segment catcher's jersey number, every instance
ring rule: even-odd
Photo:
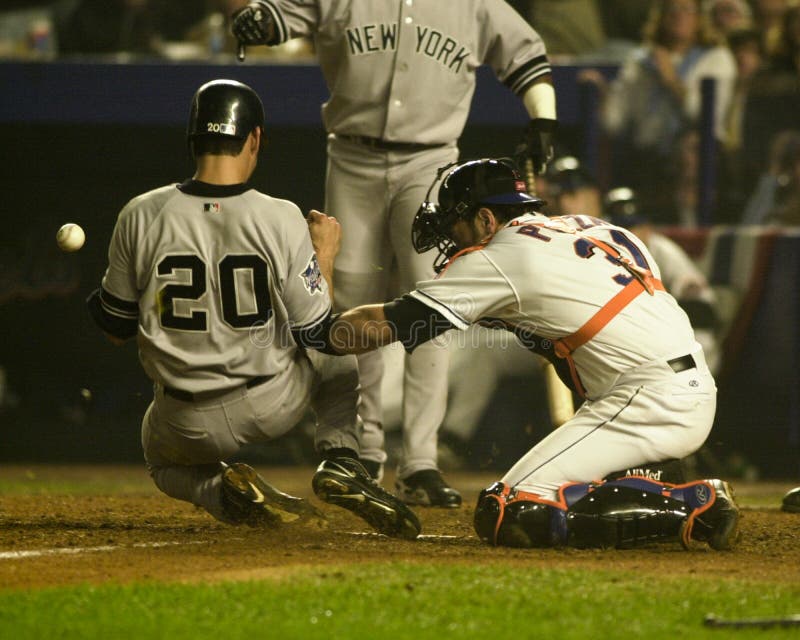
[[[266,323],[272,315],[272,307],[268,284],[268,265],[260,256],[249,254],[239,255],[227,255],[217,266],[223,321],[233,329],[248,328],[257,323]],[[184,275],[181,283],[169,282],[160,287],[157,296],[161,328],[188,331],[206,331],[208,326],[208,312],[200,308],[177,312],[176,301],[199,301],[207,291],[207,265],[196,255],[179,254],[166,256],[158,263],[157,272],[159,278],[176,277],[178,271],[189,272],[188,283]],[[242,287],[241,283],[248,281],[252,286]]]

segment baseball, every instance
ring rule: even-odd
[[[79,250],[83,245],[85,241],[85,232],[78,224],[72,223],[67,223],[60,227],[56,236],[57,243],[60,249],[66,252],[73,252]]]

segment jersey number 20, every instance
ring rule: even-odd
[[[268,264],[259,256],[251,254],[226,256],[217,266],[223,321],[233,328],[249,328],[257,323],[266,323],[273,314],[268,284]],[[163,328],[190,331],[207,331],[207,310],[195,309],[186,314],[176,314],[175,300],[198,301],[208,290],[206,264],[197,255],[167,255],[158,263],[157,272],[160,277],[173,276],[177,270],[189,271],[190,275],[189,282],[184,284],[168,283],[159,289],[158,296],[160,323]],[[252,281],[251,296],[246,296],[237,284],[242,276]],[[253,312],[241,312],[241,308],[251,308]]]

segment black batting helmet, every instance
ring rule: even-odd
[[[650,218],[640,210],[635,192],[630,188],[622,186],[610,190],[606,195],[604,201],[604,217],[608,219],[614,225],[629,229],[636,226],[646,224],[650,222]]]
[[[213,135],[241,139],[245,138],[257,127],[264,128],[264,111],[262,102],[257,93],[247,85],[234,80],[221,79],[209,82],[200,87],[194,95],[191,105],[187,134],[187,138],[191,140],[199,136]]]
[[[533,208],[544,205],[543,201],[527,193],[526,185],[515,164],[510,158],[472,160],[458,165],[448,165],[440,170],[414,220],[412,227],[412,243],[418,254],[437,247],[440,252],[434,262],[434,268],[438,273],[444,266],[448,258],[457,250],[449,235],[452,227],[458,220],[467,218],[482,205],[517,205],[526,204]],[[430,201],[430,193],[443,174],[445,175],[439,188],[437,205]]]

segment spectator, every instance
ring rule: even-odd
[[[784,13],[782,19],[780,33],[771,57],[772,66],[777,70],[789,72],[796,76],[800,75],[800,6],[793,6]]]
[[[522,13],[531,25],[536,25],[537,30],[546,44],[550,54],[572,56],[596,52],[605,45],[606,39],[596,0],[533,0],[528,3],[527,11],[523,9]]]
[[[700,0],[660,0],[653,5],[645,31],[644,41],[625,63],[614,81],[607,86],[604,76],[596,70],[588,70],[580,75],[580,80],[594,82],[600,87],[602,106],[602,121],[605,129],[612,137],[615,162],[614,173],[634,182],[643,203],[650,202],[663,187],[662,178],[663,168],[680,132],[688,126],[696,124],[701,110],[701,78],[710,77],[716,80],[715,119],[718,138],[723,136],[722,117],[728,110],[736,72],[733,56],[727,48],[720,45],[720,40],[701,11]]]
[[[732,53],[736,62],[737,75],[733,95],[724,122],[724,136],[722,140],[720,164],[721,172],[721,186],[717,211],[723,214],[725,221],[734,222],[739,220],[746,199],[753,188],[753,184],[745,179],[744,162],[747,158],[742,149],[744,133],[743,128],[745,109],[754,79],[764,63],[765,58],[761,36],[757,30],[750,28],[730,32],[727,37],[728,46]]]
[[[629,47],[634,46],[641,40],[641,35],[649,13],[655,2],[654,0],[603,0],[597,2],[605,32],[609,40],[623,44]]]
[[[752,12],[749,6],[745,0],[705,0],[703,8],[707,14],[714,29],[724,36],[726,36],[733,31],[750,27],[752,23]]]
[[[181,40],[191,26],[201,20],[206,12],[206,4],[188,0],[79,0],[75,2],[59,2],[55,11],[59,51],[66,54],[85,53],[110,53],[125,52],[143,54],[158,53],[162,40]]]
[[[774,138],[770,152],[770,160],[766,170],[759,178],[758,183],[747,201],[742,218],[742,224],[765,224],[778,207],[778,203],[781,195],[788,193],[787,189],[792,181],[792,175],[795,165],[800,163],[800,131],[787,130],[780,133]]]
[[[766,52],[770,55],[777,49],[781,36],[783,17],[789,7],[789,0],[752,0],[755,26],[761,32]]]
[[[757,185],[746,205],[741,223],[756,225],[770,222],[794,225],[800,224],[800,171],[800,130],[786,130],[778,134],[773,140],[768,167],[760,177]]]
[[[780,131],[797,129],[800,110],[800,6],[795,6],[781,14],[782,18],[781,34],[778,39],[780,44],[774,46],[771,52],[767,51],[766,64],[752,79],[745,106],[742,129],[742,159],[744,178],[743,182],[748,186],[755,185],[769,156],[772,141]]]

